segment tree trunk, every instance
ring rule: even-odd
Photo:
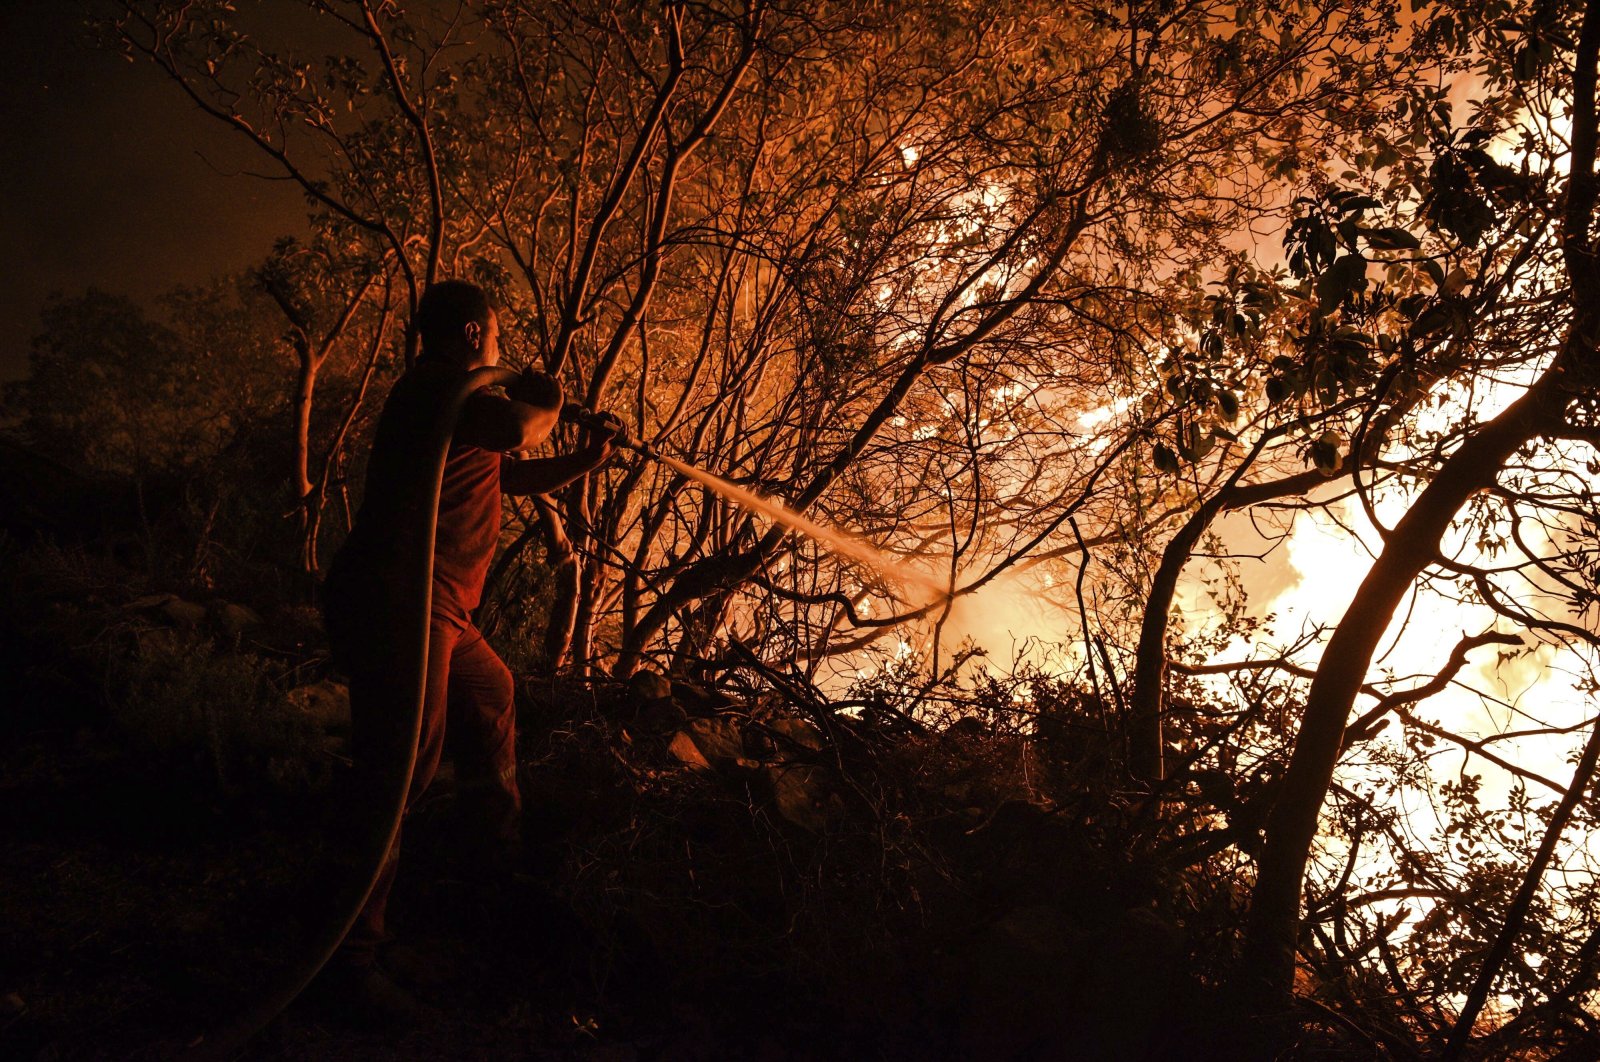
[[[1573,64],[1573,125],[1569,179],[1563,206],[1562,245],[1576,316],[1555,360],[1518,400],[1480,428],[1453,453],[1391,534],[1329,642],[1312,683],[1294,752],[1269,821],[1245,931],[1243,988],[1260,1015],[1288,1003],[1293,981],[1303,876],[1352,705],[1395,609],[1420,572],[1433,560],[1442,536],[1469,497],[1493,482],[1502,466],[1524,443],[1561,425],[1568,397],[1595,389],[1595,344],[1600,315],[1595,292],[1600,281],[1589,236],[1596,199],[1596,64],[1600,51],[1600,4],[1587,2]]]
[[[316,381],[319,365],[309,348],[300,352],[294,403],[293,478],[301,540],[301,572],[313,576],[318,568],[316,541],[317,522],[313,518],[313,485],[309,473],[310,428]]]
[[[1166,640],[1171,604],[1183,568],[1195,546],[1222,507],[1220,492],[1197,510],[1167,544],[1152,584],[1143,614],[1135,664],[1134,687],[1130,708],[1127,739],[1130,770],[1136,777],[1159,781],[1164,775],[1163,703],[1166,668]]]
[[[553,572],[554,589],[550,614],[544,640],[544,653],[547,667],[553,674],[564,665],[570,652],[576,621],[580,587],[580,562],[576,554],[569,554],[562,559]]]
[[[554,592],[545,640],[547,664],[553,674],[571,658],[573,642],[580,616],[584,566],[580,554],[591,533],[586,488],[588,477],[584,477],[564,488],[563,505],[566,514],[561,523],[572,529],[568,536],[568,552],[556,569]]]
[[[1492,484],[1501,466],[1525,443],[1554,421],[1563,369],[1582,342],[1575,330],[1558,360],[1521,398],[1481,427],[1458,448],[1396,526],[1329,641],[1312,683],[1291,761],[1269,820],[1251,901],[1244,948],[1243,989],[1259,1013],[1269,1013],[1288,1003],[1294,972],[1302,881],[1325,795],[1330,784],[1351,707],[1365,679],[1373,655],[1401,599],[1435,556],[1438,544],[1458,512],[1474,494]]]
[[[590,676],[593,650],[592,638],[594,610],[600,575],[600,566],[592,561],[587,563],[580,563],[578,574],[578,591],[577,606],[570,643],[570,656],[574,677],[584,681]]]
[[[1171,604],[1185,564],[1206,530],[1223,510],[1247,506],[1268,498],[1301,491],[1307,484],[1323,482],[1319,473],[1315,481],[1297,475],[1276,482],[1240,488],[1238,482],[1277,432],[1267,432],[1248,452],[1214,495],[1200,506],[1172,538],[1164,550],[1146,602],[1135,659],[1134,690],[1130,705],[1128,728],[1129,766],[1135,777],[1158,781],[1164,777],[1163,712],[1167,663],[1166,644]]]

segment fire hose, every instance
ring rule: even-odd
[[[402,821],[414,767],[424,708],[431,619],[434,551],[440,493],[444,470],[457,421],[468,397],[483,387],[505,385],[517,377],[515,370],[486,366],[469,372],[448,394],[427,440],[422,478],[426,491],[415,514],[417,535],[398,535],[398,541],[415,543],[416,555],[403,558],[401,590],[403,610],[413,620],[397,655],[402,673],[408,675],[411,695],[406,706],[410,737],[404,755],[380,767],[379,784],[383,813],[356,846],[356,872],[351,875],[348,889],[330,909],[334,915],[315,937],[302,960],[292,966],[248,1007],[225,1025],[193,1042],[190,1057],[200,1062],[225,1062],[239,1053],[249,1041],[290,1004],[321,971],[352,928],[382,872]],[[615,424],[585,410],[579,410],[591,427],[603,424],[612,431]],[[563,419],[581,421],[563,411]]]
[[[336,913],[300,963],[293,966],[253,1004],[216,1031],[192,1042],[189,1057],[200,1062],[228,1062],[303,991],[328,962],[353,926],[378,880],[402,822],[416,757],[425,700],[431,616],[434,553],[440,489],[451,440],[464,403],[471,394],[484,387],[506,385],[518,375],[506,368],[488,367],[473,370],[449,393],[428,439],[424,480],[427,490],[415,515],[419,534],[399,536],[402,541],[414,541],[419,555],[405,558],[400,569],[413,577],[401,580],[402,614],[410,613],[413,624],[399,655],[410,678],[410,697],[406,707],[409,735],[405,753],[386,765],[393,773],[378,778],[385,813],[374,817],[371,830],[356,847],[358,873],[351,875],[349,892],[330,909]],[[611,445],[629,450],[706,483],[736,501],[840,549],[840,536],[751,493],[658,452],[646,442],[628,437],[617,418],[569,402],[559,413],[562,420],[610,437]],[[884,568],[887,563],[875,550],[841,549],[844,554]]]

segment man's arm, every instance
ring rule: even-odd
[[[559,416],[559,409],[543,409],[481,391],[468,398],[457,425],[454,437],[460,442],[494,451],[513,451],[533,448],[543,442],[555,427]]]
[[[506,459],[502,462],[501,477],[501,489],[504,494],[521,496],[547,493],[560,489],[607,462],[615,451],[608,438],[569,454],[546,458],[519,460]]]
[[[468,398],[460,416],[455,433],[456,439],[466,444],[501,452],[530,449],[542,443],[556,426],[562,405],[562,390],[553,378],[539,372],[526,372],[508,387],[509,399],[479,390]]]

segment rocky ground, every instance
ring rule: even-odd
[[[940,730],[832,715],[800,696],[722,694],[652,675],[628,685],[560,687],[525,679],[518,705],[528,853],[509,871],[484,880],[462,872],[448,771],[410,823],[393,909],[403,967],[425,1005],[412,1029],[366,1026],[315,986],[251,1043],[246,1058],[383,1058],[807,1059],[818,1058],[1193,1058],[1185,1032],[1204,1005],[1181,957],[1182,940],[1146,867],[1099,841],[1106,792],[1074,802],[1049,793],[1031,744],[972,721]],[[0,749],[0,1056],[32,1060],[175,1057],[244,1008],[304,952],[307,930],[326,916],[332,862],[326,844],[345,756],[343,692],[315,655],[315,635],[304,615],[265,621],[245,606],[129,591],[96,593],[75,589],[22,601],[40,622],[12,625],[6,641],[8,738]]]

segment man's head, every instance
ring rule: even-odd
[[[484,291],[476,285],[460,280],[449,280],[432,284],[418,302],[415,323],[425,353],[449,358],[469,368],[496,365],[499,357],[497,316]]]

